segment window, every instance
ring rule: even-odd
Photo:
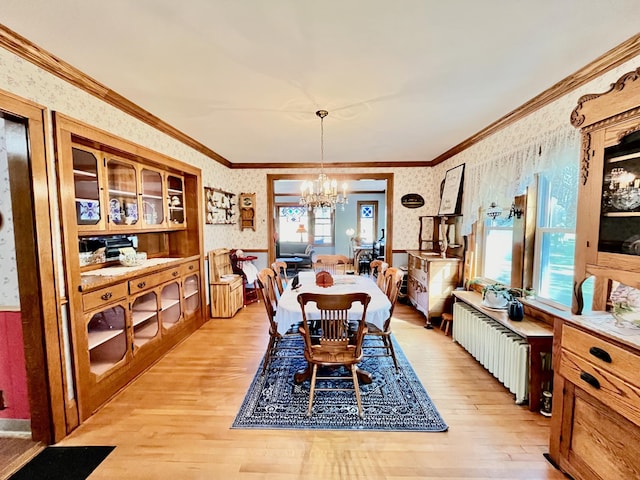
[[[513,218],[507,218],[503,216],[499,216],[494,220],[486,217],[485,215],[482,264],[483,268],[482,277],[511,286],[512,257],[513,243]]]
[[[280,205],[278,208],[278,233],[280,242],[308,242],[309,222],[307,213],[307,209],[298,205],[284,206]],[[299,233],[299,226],[303,226],[306,233]]]
[[[357,220],[357,235],[360,239],[361,244],[371,245],[376,241],[377,221],[377,202],[367,201],[358,201],[357,206],[358,217]]]
[[[316,209],[311,212],[312,224],[312,230],[311,232],[314,245],[333,245],[333,214],[330,208],[324,208],[320,209]]]
[[[575,219],[577,204],[577,163],[564,168],[561,172],[551,179],[545,176],[538,176],[538,198],[536,234],[536,244],[534,260],[534,288],[538,297],[558,306],[571,307],[573,291],[574,256],[575,246]]]

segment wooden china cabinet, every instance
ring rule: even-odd
[[[72,361],[79,420],[84,421],[107,400],[203,323],[205,299],[202,224],[201,173],[199,169],[134,144],[56,113],[55,117],[57,162],[59,177],[65,270],[68,294]],[[147,258],[132,266],[122,266],[118,260],[121,247],[146,253]]]
[[[615,325],[609,298],[613,287],[620,284],[640,289],[640,68],[624,75],[605,93],[582,96],[571,116],[571,123],[582,131],[582,146],[576,241],[574,316],[556,320],[554,331],[554,389],[550,447],[550,455],[561,469],[576,479],[603,480],[640,477],[640,329]],[[582,314],[582,284],[589,276],[595,279],[593,313]]]

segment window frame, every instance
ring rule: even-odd
[[[377,241],[378,219],[378,200],[357,200],[357,210],[356,235],[359,239],[362,237],[361,232],[361,210],[362,206],[372,206],[373,210],[373,224],[372,239],[371,244],[373,244]]]

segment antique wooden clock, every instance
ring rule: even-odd
[[[241,193],[239,196],[240,220],[240,230],[249,229],[256,230],[255,219],[255,207],[256,193]]]

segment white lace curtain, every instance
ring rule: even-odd
[[[537,174],[543,173],[550,177],[560,172],[569,164],[579,162],[580,134],[578,130],[570,126],[562,126],[535,138],[505,154],[490,155],[475,162],[465,164],[464,182],[462,235],[471,234],[472,226],[479,218],[481,208],[486,210],[493,201],[502,208],[508,210],[516,196],[524,194],[528,186],[532,184]],[[500,148],[493,148],[493,153]]]

